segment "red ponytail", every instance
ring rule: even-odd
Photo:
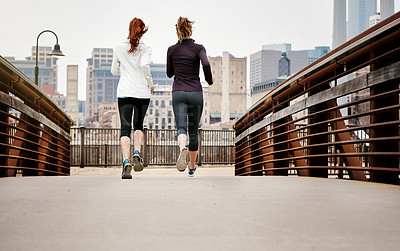
[[[130,23],[129,30],[129,34],[128,38],[130,41],[131,46],[129,51],[128,52],[128,53],[132,53],[135,52],[136,49],[142,36],[147,32],[148,28],[147,28],[142,20],[138,18],[134,18]]]

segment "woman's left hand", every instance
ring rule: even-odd
[[[152,95],[154,91],[154,86],[150,88],[150,91]]]

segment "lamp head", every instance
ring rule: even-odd
[[[57,56],[65,56],[60,49],[60,45],[59,44],[55,44],[53,51],[50,53],[48,53],[48,55]]]

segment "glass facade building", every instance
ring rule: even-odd
[[[348,31],[347,38],[350,39],[354,37],[363,32],[369,28],[369,21],[370,17],[377,13],[377,0],[348,0]]]

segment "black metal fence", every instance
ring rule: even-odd
[[[89,128],[81,127],[79,128],[71,128],[71,166],[78,166],[82,167],[87,166],[117,166],[122,164],[122,158],[120,146],[120,129],[100,128]],[[228,165],[234,163],[234,130],[199,130],[199,151],[197,161],[199,165],[209,165],[213,164]],[[145,166],[153,165],[154,166],[164,166],[175,165],[179,154],[179,150],[176,139],[176,130],[144,129],[143,157]],[[133,152],[133,136],[131,146],[132,146],[131,153]]]

